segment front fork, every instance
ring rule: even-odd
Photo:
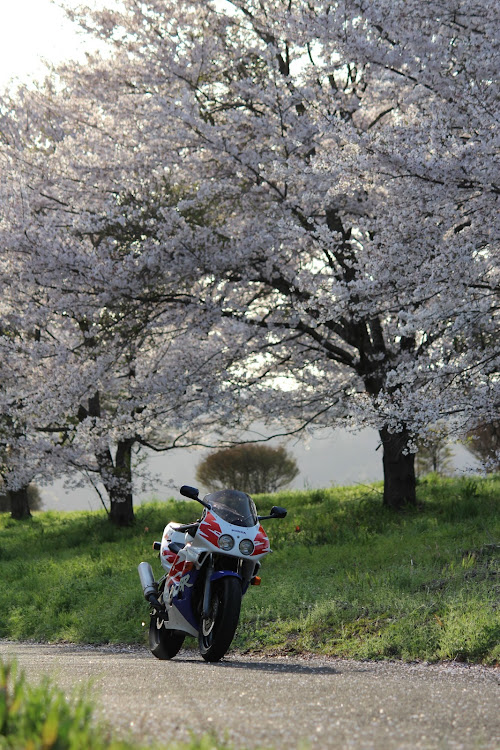
[[[211,588],[211,580],[214,570],[214,566],[213,557],[211,553],[208,560],[206,575],[203,594],[202,620],[209,618],[210,610]]]

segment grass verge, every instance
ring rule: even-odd
[[[419,508],[395,514],[382,508],[380,486],[286,492],[256,498],[259,509],[267,512],[272,504],[284,505],[289,511],[286,520],[265,522],[274,552],[262,563],[262,587],[250,589],[243,602],[241,619],[234,646],[244,651],[312,652],[344,657],[456,660],[493,664],[500,662],[499,548],[500,538],[500,475],[483,478],[443,479],[431,476],[418,484]],[[150,545],[170,519],[186,522],[199,515],[199,505],[191,502],[148,503],[136,509],[137,523],[132,529],[116,530],[101,512],[37,513],[31,521],[13,522],[7,514],[0,514],[0,562],[3,574],[0,595],[0,638],[97,643],[118,642],[146,642],[142,624],[147,618],[147,606],[142,598],[136,567],[141,560],[149,560],[159,575],[160,565]]]

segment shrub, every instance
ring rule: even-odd
[[[415,467],[417,476],[422,476],[431,472],[442,475],[446,475],[451,473],[453,467],[452,462],[453,453],[450,446],[447,430],[444,426],[440,425],[430,429],[426,437],[417,440],[418,451],[415,458]]]
[[[286,450],[283,446],[275,447],[252,444],[245,444],[218,451],[209,455],[198,465],[196,473],[197,480],[211,491],[226,488],[234,488],[252,494],[268,492],[274,492],[287,485],[296,477],[299,472],[296,461]]]

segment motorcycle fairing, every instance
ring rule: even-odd
[[[207,540],[211,544],[218,548],[218,540],[222,533],[221,527],[213,513],[209,511],[207,513],[201,522],[198,531],[198,535]]]
[[[168,629],[182,630],[192,635],[197,635],[199,627],[199,619],[192,610],[192,599],[191,592],[185,594],[185,588],[192,588],[197,580],[200,571],[195,568],[185,575],[182,575],[180,579],[176,576],[170,579],[170,583],[167,583],[168,591],[166,595],[167,599],[165,602],[169,620],[165,625]],[[217,570],[211,576],[211,581],[215,581],[230,576],[237,577],[241,582],[241,577],[237,572],[226,570]]]
[[[266,554],[270,551],[270,545],[268,537],[262,525],[260,525],[258,530],[253,541],[254,543],[254,550],[251,556],[252,557],[258,556]]]
[[[179,557],[194,563],[197,568],[201,566],[207,553],[216,552],[220,555],[226,555],[244,560],[251,560],[255,562],[270,552],[269,540],[265,531],[260,524],[250,527],[236,527],[220,518],[208,510],[199,525],[195,538],[190,535],[177,531],[180,524],[172,522],[165,528],[161,544],[160,559],[163,568],[168,574],[177,563],[177,555],[168,548],[172,542],[186,545],[179,551]],[[230,534],[235,540],[235,547],[230,551],[226,552],[218,547],[219,538],[223,534]],[[248,539],[254,543],[254,549],[252,554],[247,556],[242,554],[238,551],[238,545],[242,539]]]
[[[176,630],[184,632],[189,635],[196,636],[198,635],[199,629],[198,625],[195,620],[195,624],[187,619],[177,606],[167,606],[168,617],[168,621],[164,622],[164,627],[169,630]],[[189,601],[185,601],[189,605]],[[189,619],[194,620],[194,618]]]
[[[191,570],[180,577],[169,577],[166,586],[166,594],[164,594],[164,599],[169,619],[168,624],[165,625],[169,629],[183,630],[191,635],[197,635],[199,627],[199,620],[195,615],[192,608],[192,599],[191,592],[185,592],[185,588],[190,589],[194,586],[200,572],[195,568],[191,568]]]
[[[169,545],[171,542],[184,544],[185,540],[185,534],[176,530],[182,525],[175,522],[171,522],[165,527],[162,538],[160,552],[160,561],[162,566],[167,573],[170,573],[171,569],[177,558],[177,554],[169,549]]]
[[[200,524],[197,535],[191,543],[195,549],[200,549],[199,545],[200,541],[207,550],[215,551],[219,554],[246,560],[250,559],[255,560],[266,555],[271,551],[268,537],[263,527],[259,524],[248,527],[237,527],[208,511],[206,515]],[[219,537],[224,534],[230,534],[235,539],[235,547],[231,550],[226,552],[218,547]],[[238,551],[238,544],[244,539],[248,539],[254,543],[254,549],[251,555],[244,555]]]

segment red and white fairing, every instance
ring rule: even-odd
[[[194,539],[189,533],[180,532],[177,530],[182,524],[171,522],[165,527],[161,543],[160,555],[161,563],[165,571],[169,573],[176,558],[196,563],[203,558],[205,552],[215,552],[244,560],[258,561],[271,551],[268,537],[261,524],[257,522],[254,526],[248,527],[236,526],[223,520],[213,510],[207,510],[204,514]],[[225,551],[219,547],[219,540],[222,535],[230,535],[234,540],[234,545],[231,550]],[[252,554],[242,554],[239,545],[244,540],[250,540],[254,546]],[[185,545],[178,554],[169,550],[169,544],[173,542],[177,542]]]
[[[172,565],[177,555],[176,553],[171,551],[168,546],[172,542],[178,542],[184,545],[186,534],[177,531],[177,528],[182,525],[180,523],[170,522],[165,528],[162,536],[160,552],[160,557],[161,565],[168,574],[172,567]]]

